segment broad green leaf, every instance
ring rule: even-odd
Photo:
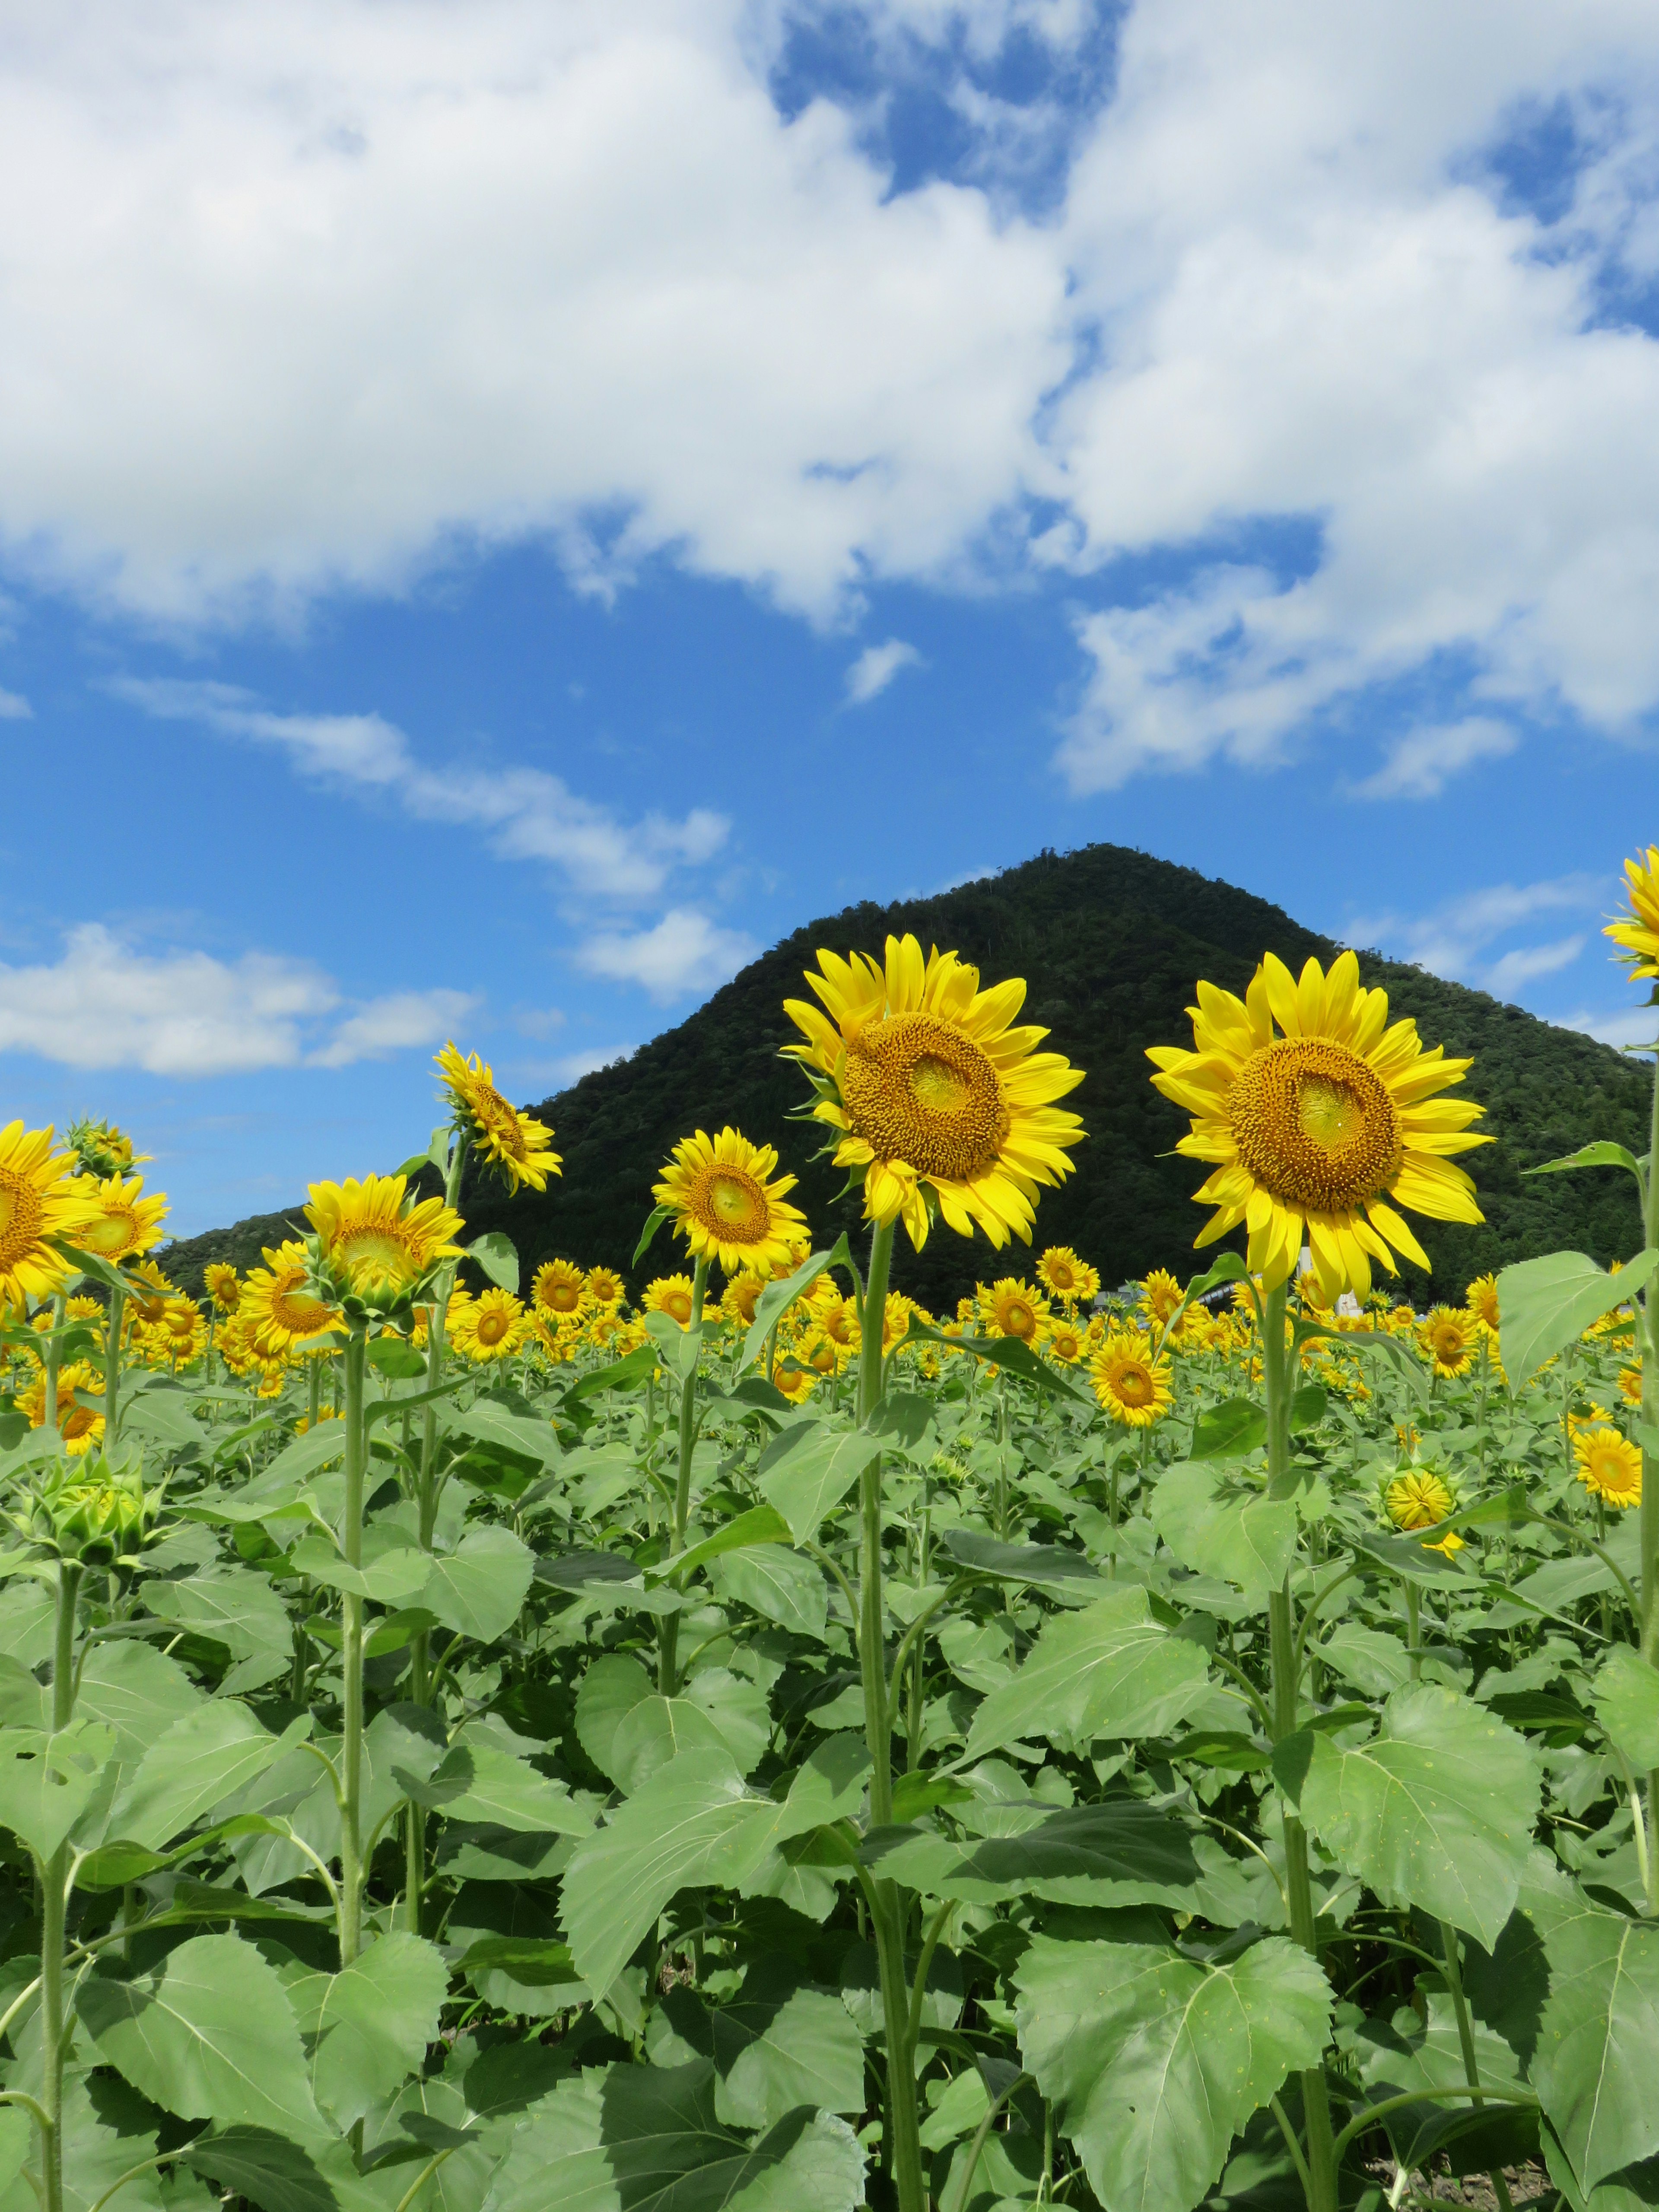
[[[312,2098],[298,2026],[276,1972],[252,1945],[231,1933],[191,1938],[170,1953],[155,1975],[125,1983],[94,1975],[81,1985],[76,2004],[82,2021],[102,2056],[143,2094],[180,2118],[264,2127],[306,2145],[326,2141],[331,2132]]]
[[[1641,1185],[1644,1162],[1639,1162],[1627,1148],[1610,1140],[1596,1140],[1580,1148],[1577,1152],[1521,1171],[1525,1176],[1559,1173],[1595,1166],[1617,1166],[1628,1171]]]
[[[654,1346],[646,1343],[607,1366],[588,1372],[568,1386],[562,1393],[562,1403],[568,1407],[589,1397],[615,1389],[630,1390],[647,1381],[657,1361]]]
[[[1310,1744],[1310,1762],[1300,1790],[1301,1816],[1337,1863],[1370,1887],[1387,1905],[1414,1905],[1492,1946],[1510,1917],[1531,1845],[1540,1795],[1539,1771],[1523,1740],[1474,1702],[1444,1688],[1418,1685],[1389,1698],[1377,1735],[1355,1749],[1341,1749],[1323,1733],[1296,1741]]]
[[[288,1612],[267,1576],[248,1569],[212,1565],[177,1582],[149,1581],[143,1587],[143,1599],[152,1613],[179,1628],[225,1645],[236,1664],[222,1687],[237,1692],[254,1687],[285,1671],[292,1662],[293,1639]]]
[[[1291,2073],[1321,2065],[1333,2007],[1332,1991],[1318,1966],[1296,1943],[1273,1936],[1257,1942],[1229,1964],[1206,1970],[1159,1946],[1060,1942],[1038,1935],[1013,1973],[1021,2055],[1081,2155],[1091,2185],[1104,2205],[1144,2212],[1190,2212],[1220,2176],[1233,2137]]]
[[[611,1775],[625,1795],[635,1795],[651,1776],[685,1749],[722,1751],[744,1771],[755,1760],[744,1762],[720,1729],[715,1718],[701,1705],[683,1696],[667,1699],[655,1693],[631,1706],[616,1731],[610,1755]]]
[[[441,1418],[445,1431],[470,1437],[512,1452],[551,1471],[560,1465],[561,1453],[551,1423],[517,1413],[489,1399],[480,1399],[465,1407],[447,1407]]]
[[[798,2106],[861,2113],[866,2097],[862,2036],[839,1996],[804,1987],[786,1961],[765,1960],[750,1968],[738,1996],[711,2011],[695,1991],[682,1987],[671,1992],[663,2005],[684,2057],[709,2058],[716,2068],[715,2113],[727,2125],[752,2129],[769,2128]]]
[[[103,1770],[116,1749],[115,1731],[98,1722],[78,1719],[59,1732],[9,1729],[0,1731],[0,1825],[9,1829],[43,1859],[51,1856],[91,1802]]]
[[[209,1431],[195,1418],[181,1394],[159,1385],[138,1393],[120,1412],[123,1435],[132,1430],[178,1449],[188,1450],[206,1445],[210,1440]]]
[[[738,1365],[739,1372],[751,1365],[760,1357],[769,1331],[799,1296],[832,1265],[851,1269],[848,1242],[844,1233],[831,1249],[812,1255],[787,1277],[769,1282],[757,1301],[754,1319],[747,1333]]]
[[[293,1746],[289,1736],[274,1736],[237,1700],[208,1701],[179,1718],[151,1745],[120,1790],[112,1806],[106,1832],[109,1838],[158,1850],[262,1773]],[[302,1733],[309,1729],[308,1719],[300,1723]]]
[[[1249,1595],[1262,1596],[1282,1587],[1296,1553],[1298,1519],[1293,1500],[1229,1494],[1209,1468],[1176,1463],[1163,1470],[1153,1490],[1150,1507],[1152,1522],[1165,1545],[1187,1567],[1237,1584]]]
[[[1659,1672],[1631,1645],[1617,1645],[1611,1650],[1596,1677],[1591,1694],[1596,1713],[1612,1739],[1638,1776],[1659,1769]]]
[[[1579,1908],[1565,1915],[1543,1934],[1551,1980],[1531,2068],[1533,2084],[1583,2185],[1589,2190],[1624,2167],[1659,2153],[1659,2106],[1653,2095],[1655,2054],[1659,2051],[1659,1924],[1634,1921],[1581,1899]]]
[[[861,1854],[877,1873],[921,1892],[980,1905],[1030,1895],[1059,1903],[1111,1907],[1153,1903],[1190,1912],[1200,1870],[1188,1832],[1170,1814],[1135,1799],[1118,1798],[1048,1812],[1035,1804],[1036,1821],[1018,1832],[961,1845],[929,1829],[877,1831]]]
[[[822,1571],[811,1561],[775,1544],[729,1552],[720,1559],[713,1578],[716,1590],[726,1600],[740,1604],[790,1632],[822,1641],[827,1623],[827,1588]]]
[[[660,1567],[647,1573],[647,1581],[662,1581],[672,1576],[680,1578],[707,1562],[746,1547],[790,1543],[791,1532],[787,1523],[771,1505],[763,1505],[736,1516],[732,1522],[677,1555],[665,1560]]]
[[[126,1765],[135,1765],[148,1747],[180,1718],[200,1709],[206,1700],[180,1666],[147,1642],[129,1638],[93,1645],[86,1653],[76,1694],[76,1716],[103,1721],[115,1730],[118,1754]]]
[[[1146,1592],[1136,1585],[1115,1589],[1085,1610],[1050,1620],[1011,1682],[988,1696],[975,1714],[964,1759],[978,1758],[1024,1735],[1062,1735],[1072,1743],[1085,1746],[1097,1737],[1133,1738],[1165,1735],[1208,1694],[1207,1659],[1198,1644],[1173,1635],[1152,1620]]]
[[[379,1374],[394,1381],[409,1381],[425,1375],[427,1363],[425,1355],[411,1343],[395,1336],[379,1336],[370,1340],[366,1348],[368,1364]]]
[[[1197,1461],[1219,1456],[1243,1456],[1263,1445],[1267,1434],[1266,1413],[1251,1399],[1229,1399],[1200,1413],[1196,1419],[1188,1458]]]
[[[294,2011],[310,2045],[310,2078],[313,2099],[343,2130],[349,2128],[375,2104],[392,2094],[421,2065],[437,2032],[439,2014],[447,1993],[450,1972],[436,1948],[411,1933],[398,1930],[372,1941],[350,1966],[336,1974],[311,1976],[289,1992]]]
[[[533,1574],[536,1556],[509,1530],[492,1525],[469,1529],[455,1551],[434,1559],[429,1580],[419,1592],[417,1602],[447,1627],[485,1644],[506,1635],[519,1617]]]
[[[422,1802],[440,1803],[448,1817],[527,1833],[587,1835],[592,1821],[572,1799],[567,1784],[549,1778],[474,1731],[467,1731],[429,1774],[429,1789],[417,1792]],[[406,1784],[410,1778],[406,1771],[398,1771],[398,1780]]]
[[[575,1731],[584,1751],[598,1769],[613,1781],[617,1778],[613,1755],[617,1735],[626,1716],[637,1705],[655,1695],[654,1684],[637,1660],[621,1654],[606,1654],[590,1663],[578,1690],[575,1711]]]
[[[358,1569],[347,1564],[331,1537],[317,1531],[304,1535],[289,1553],[289,1565],[299,1573],[325,1584],[385,1605],[398,1606],[424,1589],[433,1576],[433,1559],[416,1547],[407,1544],[389,1548]]]
[[[489,1231],[477,1238],[465,1249],[468,1255],[493,1284],[515,1296],[519,1290],[520,1269],[517,1250],[511,1239],[500,1231]]]
[[[124,2177],[158,2152],[154,2110],[118,2083],[113,2095],[100,2094],[95,2105],[86,2079],[70,2072],[66,2079],[63,2118],[64,2153],[64,2212],[89,2212],[92,2206],[106,2202],[106,2212],[163,2212],[164,2201],[156,2173],[143,2173],[118,2188]],[[3,2199],[8,2212],[40,2212],[40,2192],[21,2177]]]
[[[1092,1393],[1081,1386],[1068,1371],[1045,1362],[1020,1339],[1012,1337],[982,1338],[966,1335],[947,1336],[941,1331],[919,1322],[913,1314],[905,1336],[895,1349],[903,1349],[923,1342],[945,1346],[951,1353],[970,1355],[1031,1383],[1049,1394],[1093,1407],[1097,1405]]]
[[[1587,1327],[1642,1288],[1659,1262],[1659,1247],[1642,1251],[1616,1275],[1603,1270],[1584,1254],[1565,1250],[1516,1264],[1503,1270],[1497,1280],[1500,1319],[1500,1356],[1511,1393],[1519,1393],[1538,1368],[1575,1341]]]
[[[1005,1581],[1048,1587],[1075,1602],[1101,1594],[1102,1576],[1088,1558],[1060,1544],[1007,1545],[978,1531],[949,1528],[941,1533],[945,1552],[960,1565]]]
[[[826,1419],[803,1420],[781,1431],[763,1453],[756,1474],[762,1497],[783,1517],[795,1542],[804,1544],[815,1540],[823,1520],[841,1504],[880,1446],[864,1432],[836,1425]]]
[[[1316,1648],[1318,1658],[1367,1696],[1382,1698],[1407,1685],[1411,1679],[1411,1660],[1402,1637],[1342,1621]]]
[[[260,2208],[260,2212],[342,2212],[328,2180],[303,2148],[264,2128],[233,2127],[199,2136],[179,2154],[191,2170]]]

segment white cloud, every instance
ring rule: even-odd
[[[1485,988],[1497,997],[1507,999],[1530,981],[1559,971],[1577,959],[1589,940],[1582,932],[1544,945],[1514,949],[1503,956],[1486,970]]]
[[[33,720],[33,709],[28,701],[21,695],[0,689],[0,720]]]
[[[652,928],[635,933],[605,932],[590,938],[574,955],[578,964],[590,973],[612,980],[636,983],[661,1003],[717,988],[758,953],[760,947],[741,933],[720,927],[697,909],[672,908]]]
[[[161,1076],[201,1078],[309,1063],[331,1068],[436,1039],[477,1001],[463,994],[440,990],[398,994],[349,1008],[335,981],[308,962],[253,952],[228,963],[198,951],[141,951],[98,923],[70,931],[61,959],[52,964],[0,966],[0,1052],[27,1054],[82,1070],[134,1067]]]
[[[1561,1019],[1557,1025],[1580,1031],[1620,1049],[1644,1048],[1651,1049],[1659,1036],[1659,1012],[1649,1006],[1614,1010],[1582,1009]]]
[[[846,694],[849,704],[862,705],[877,697],[904,667],[923,665],[923,657],[915,647],[896,637],[866,648],[848,668],[846,677]]]
[[[1352,787],[1354,796],[1376,799],[1393,798],[1423,799],[1437,797],[1449,780],[1479,761],[1504,757],[1515,750],[1520,739],[1512,726],[1490,718],[1470,717],[1451,725],[1421,726],[1407,732],[1391,744],[1382,769]]]
[[[1504,997],[1539,977],[1559,971],[1578,957],[1589,939],[1583,932],[1542,943],[1514,947],[1490,962],[1484,957],[1498,941],[1546,915],[1594,912],[1607,902],[1611,887],[1604,879],[1589,873],[1576,873],[1527,885],[1499,884],[1455,896],[1425,915],[1409,916],[1389,913],[1354,919],[1342,933],[1345,942],[1359,947],[1373,947],[1449,979],[1465,981]]]
[[[221,735],[279,748],[300,771],[392,793],[417,819],[473,825],[491,834],[494,848],[504,857],[545,861],[562,869],[575,889],[625,898],[649,897],[661,889],[673,866],[705,864],[724,844],[730,830],[728,818],[701,807],[677,823],[653,814],[631,825],[620,823],[610,810],[574,794],[561,779],[538,769],[432,769],[417,763],[403,732],[378,714],[281,714],[266,710],[250,693],[222,683],[117,678],[106,688],[155,718],[193,721]]]

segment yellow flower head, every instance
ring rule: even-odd
[[[832,1305],[828,1304],[820,1310],[819,1325],[823,1334],[840,1347],[850,1353],[858,1351],[861,1344],[861,1325],[860,1314],[855,1301],[842,1297]]]
[[[205,1321],[195,1302],[181,1295],[167,1300],[161,1315],[148,1331],[155,1348],[166,1363],[187,1366],[205,1350],[207,1334]]]
[[[752,1273],[744,1272],[734,1275],[726,1282],[720,1302],[720,1310],[725,1316],[745,1330],[752,1325],[758,1300],[766,1285],[766,1279]]]
[[[114,1262],[148,1251],[162,1239],[162,1220],[169,1203],[164,1193],[144,1197],[143,1178],[137,1176],[126,1182],[114,1176],[87,1189],[89,1213],[78,1238],[81,1248]]]
[[[1439,1474],[1423,1469],[1411,1469],[1396,1476],[1387,1484],[1382,1498],[1388,1516],[1396,1528],[1408,1531],[1431,1528],[1445,1520],[1455,1510],[1455,1501],[1450,1487]]]
[[[682,1273],[653,1279],[647,1287],[642,1302],[643,1312],[665,1312],[683,1328],[690,1328],[694,1310],[694,1286],[690,1279]]]
[[[477,1054],[465,1058],[451,1041],[434,1059],[451,1104],[454,1126],[470,1137],[475,1150],[515,1190],[525,1183],[538,1191],[544,1190],[548,1176],[562,1172],[560,1157],[550,1149],[551,1128],[517,1109],[494,1087],[492,1069]]]
[[[884,1301],[883,1322],[883,1353],[891,1350],[908,1334],[912,1313],[916,1310],[912,1301],[902,1293],[889,1291]]]
[[[1445,1379],[1461,1376],[1469,1370],[1480,1327],[1474,1316],[1464,1310],[1441,1306],[1434,1308],[1419,1329],[1419,1340],[1425,1355],[1431,1361],[1435,1374]]]
[[[89,1216],[84,1185],[74,1177],[74,1155],[52,1151],[54,1133],[52,1127],[28,1132],[20,1119],[0,1129],[0,1306],[24,1307],[26,1298],[48,1297],[58,1288],[70,1266],[54,1248],[57,1239],[77,1245]]]
[[[808,1396],[815,1387],[817,1377],[814,1372],[793,1358],[787,1364],[781,1359],[775,1364],[771,1379],[780,1393],[792,1402],[800,1403]]]
[[[58,1380],[58,1427],[69,1455],[78,1457],[102,1443],[106,1425],[104,1414],[79,1401],[77,1393],[101,1396],[106,1388],[103,1375],[88,1362],[69,1362],[60,1369]],[[45,1423],[46,1380],[42,1370],[18,1401],[19,1410],[25,1413],[33,1427],[40,1428]]]
[[[532,1279],[532,1297],[535,1306],[558,1319],[579,1313],[584,1307],[587,1295],[587,1279],[583,1270],[568,1260],[556,1259],[541,1264]]]
[[[125,1271],[134,1287],[128,1289],[126,1319],[130,1327],[149,1327],[161,1319],[167,1300],[179,1295],[178,1288],[153,1261],[146,1259],[127,1267]]]
[[[1060,1364],[1075,1365],[1081,1362],[1087,1349],[1087,1340],[1076,1323],[1069,1319],[1050,1321],[1046,1339],[1046,1349]]]
[[[1628,914],[1607,924],[1602,933],[1624,949],[1619,956],[1629,965],[1632,980],[1659,979],[1659,847],[1650,846],[1643,856],[1625,861],[1626,887],[1629,905]]]
[[[1412,1020],[1389,1024],[1387,994],[1360,986],[1356,955],[1345,951],[1326,973],[1310,958],[1297,979],[1271,953],[1265,957],[1243,1000],[1202,981],[1192,1012],[1195,1050],[1152,1047],[1155,1085],[1194,1117],[1176,1149],[1214,1167],[1194,1198],[1218,1209],[1195,1242],[1208,1244],[1243,1223],[1249,1231],[1249,1264],[1270,1289],[1288,1279],[1306,1242],[1326,1304],[1346,1287],[1367,1294],[1373,1260],[1395,1273],[1395,1249],[1426,1270],[1430,1263],[1396,1208],[1402,1205],[1438,1218],[1480,1222],[1471,1179],[1448,1156],[1490,1139],[1465,1133],[1483,1109],[1436,1095],[1462,1079],[1470,1063],[1423,1050]]]
[[[1151,1340],[1138,1332],[1117,1332],[1107,1337],[1091,1364],[1091,1375],[1097,1400],[1114,1421],[1133,1427],[1150,1426],[1170,1410],[1174,1401],[1169,1359],[1152,1360]]]
[[[765,1276],[792,1273],[793,1241],[805,1226],[805,1216],[784,1197],[798,1181],[793,1176],[774,1176],[779,1161],[774,1147],[755,1146],[729,1126],[713,1139],[702,1131],[678,1144],[653,1193],[658,1205],[672,1212],[675,1227],[696,1256],[718,1261],[729,1275],[746,1271]]]
[[[1642,1401],[1642,1371],[1640,1366],[1628,1366],[1621,1370],[1618,1378],[1620,1393],[1627,1404],[1639,1407]]]
[[[1028,1284],[1016,1278],[1003,1278],[988,1290],[981,1287],[979,1300],[979,1316],[981,1328],[990,1336],[1012,1337],[1032,1346],[1044,1335],[1048,1316],[1048,1301]]]
[[[1474,1318],[1496,1336],[1499,1329],[1500,1322],[1496,1279],[1489,1272],[1469,1282],[1466,1291],[1466,1309]]]
[[[453,1300],[450,1313],[450,1340],[462,1357],[481,1364],[508,1358],[522,1342],[529,1324],[521,1301],[501,1288],[491,1286],[477,1297],[465,1299],[458,1310]]]
[[[830,1376],[843,1371],[850,1358],[850,1353],[820,1330],[813,1332],[805,1338],[798,1354],[799,1359],[820,1376]]]
[[[1183,1294],[1182,1285],[1168,1270],[1158,1268],[1151,1271],[1143,1283],[1139,1310],[1148,1328],[1158,1328],[1167,1324],[1179,1306]]]
[[[1595,1427],[1582,1431],[1574,1441],[1573,1450],[1577,1478],[1606,1503],[1621,1510],[1640,1505],[1642,1492],[1642,1453],[1638,1447],[1611,1427]]]
[[[625,1292],[624,1279],[615,1271],[602,1265],[597,1265],[587,1271],[585,1285],[587,1295],[597,1310],[613,1315],[623,1303]]]
[[[276,1249],[264,1249],[265,1267],[250,1271],[243,1282],[234,1334],[239,1346],[245,1342],[249,1360],[264,1362],[278,1359],[295,1345],[332,1329],[342,1319],[337,1308],[320,1299],[307,1287],[308,1255],[304,1243],[290,1239]],[[233,1328],[228,1324],[219,1340],[228,1362],[238,1355],[233,1349]]]
[[[462,1249],[452,1240],[463,1224],[460,1216],[440,1198],[420,1200],[407,1197],[407,1178],[370,1175],[362,1180],[311,1184],[306,1213],[315,1231],[323,1264],[341,1290],[374,1304],[404,1302],[441,1260],[462,1256]]]
[[[240,1283],[234,1267],[224,1262],[213,1262],[207,1265],[204,1271],[204,1285],[217,1311],[227,1316],[236,1311],[240,1295]]]
[[[1037,1279],[1055,1298],[1068,1306],[1092,1300],[1101,1289],[1098,1270],[1083,1261],[1068,1247],[1050,1247],[1042,1254],[1036,1265]]]
[[[1072,1168],[1066,1154],[1085,1135],[1079,1117],[1054,1104],[1084,1079],[1060,1054],[1035,1051],[1046,1030],[1012,1026],[1025,997],[1025,982],[1013,979],[981,993],[977,969],[934,949],[925,962],[917,939],[908,935],[886,940],[884,964],[858,952],[848,960],[820,950],[818,971],[805,977],[822,1006],[789,1000],[785,1009],[806,1041],[783,1048],[802,1064],[817,1095],[813,1115],[842,1133],[833,1157],[863,1183],[866,1218],[881,1224],[902,1218],[915,1247],[924,1244],[935,1208],[953,1231],[970,1236],[977,1224],[999,1249],[1016,1235],[1029,1243],[1039,1187],[1057,1184]]]

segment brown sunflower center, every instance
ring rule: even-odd
[[[878,1161],[902,1160],[921,1174],[953,1182],[973,1182],[994,1167],[1011,1124],[996,1070],[988,1055],[962,1031],[931,1015],[911,1013],[871,1023],[848,1045],[843,1097],[854,1133],[868,1141]]]
[[[1004,1305],[1000,1319],[1003,1334],[1027,1341],[1036,1334],[1036,1320],[1033,1309],[1023,1300],[1012,1299]]]
[[[1063,1261],[1050,1259],[1048,1270],[1050,1281],[1056,1291],[1063,1293],[1076,1288],[1078,1277],[1069,1263]]]
[[[36,1243],[45,1213],[39,1190],[30,1180],[9,1170],[0,1169],[0,1268],[9,1269],[25,1258]]]
[[[480,1315],[477,1328],[477,1339],[483,1345],[493,1346],[501,1341],[507,1333],[510,1322],[510,1316],[494,1310],[488,1310]]]
[[[690,1325],[692,1310],[692,1299],[690,1292],[683,1290],[676,1290],[665,1294],[660,1302],[660,1309],[683,1327]]]
[[[279,1328],[299,1338],[319,1333],[329,1326],[332,1317],[329,1307],[311,1296],[296,1292],[303,1273],[297,1268],[280,1280],[270,1298],[271,1319]]]
[[[79,1403],[72,1403],[65,1409],[60,1407],[59,1431],[66,1442],[73,1442],[88,1436],[104,1416]]]
[[[771,1226],[770,1209],[763,1187],[745,1170],[723,1162],[708,1167],[695,1180],[688,1194],[688,1209],[704,1230],[726,1243],[755,1244],[765,1241]]]
[[[473,1102],[476,1118],[489,1133],[499,1148],[516,1159],[523,1160],[528,1152],[518,1111],[492,1086],[480,1085]]]
[[[1128,1407],[1138,1408],[1151,1403],[1156,1395],[1153,1378],[1148,1368],[1139,1361],[1128,1360],[1121,1366],[1115,1376],[1112,1388],[1120,1402]]]
[[[1384,1085],[1360,1056],[1328,1039],[1281,1039],[1253,1054],[1234,1078],[1227,1107],[1240,1161],[1260,1185],[1281,1201],[1318,1213],[1345,1212],[1379,1195],[1395,1180],[1404,1158],[1403,1139],[1398,1113]]]
[[[548,1284],[544,1292],[544,1302],[550,1310],[561,1314],[568,1314],[574,1311],[580,1304],[581,1291],[580,1283],[559,1280]]]

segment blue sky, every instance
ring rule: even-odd
[[[930,891],[1056,847],[1119,840],[1249,886],[1300,918],[1621,1042],[1642,1026],[1598,936],[1626,853],[1658,836],[1659,20],[1637,6],[1412,5],[1360,16],[1297,4],[897,0],[857,7],[713,0],[357,4],[222,11],[183,0],[116,39],[38,23],[0,66],[0,291],[10,337],[0,375],[0,1119],[109,1112],[134,1129],[185,1234],[417,1150],[433,1119],[429,1054],[450,1033],[532,1099],[680,1018],[760,946],[856,898]]]

